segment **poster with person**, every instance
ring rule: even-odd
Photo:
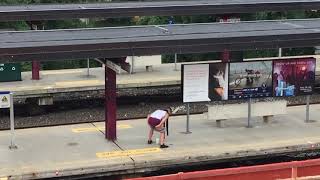
[[[292,96],[305,95],[312,94],[313,92],[315,80],[315,74],[316,60],[313,58],[302,58],[298,59],[294,59],[278,60],[273,62],[273,90],[274,96],[279,97],[285,97]]]
[[[228,100],[228,64],[226,63],[211,63],[209,66],[209,91],[208,89],[209,95],[209,99],[212,101]]]

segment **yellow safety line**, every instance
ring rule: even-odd
[[[93,127],[81,128],[74,128],[73,127],[72,132],[76,133],[91,132],[100,131],[104,131],[105,129],[105,127],[101,126],[97,127]],[[127,124],[121,124],[116,126],[118,127],[116,128],[121,129],[127,129],[132,128],[132,126]]]
[[[62,70],[58,71],[60,70],[56,71],[42,71],[41,74],[44,75],[52,75],[67,74],[80,73],[84,71],[82,70],[66,70],[60,71]]]
[[[136,155],[148,154],[153,153],[157,153],[163,151],[159,148],[146,148],[142,149],[137,149],[121,151],[102,152],[95,153],[98,158],[105,158],[120,157]]]
[[[94,85],[103,83],[102,81],[98,80],[81,80],[79,81],[66,81],[56,82],[55,85],[58,86],[68,86],[83,85]]]
[[[8,177],[1,177],[0,180],[8,180]]]

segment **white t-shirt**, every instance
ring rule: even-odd
[[[165,116],[167,112],[163,110],[157,110],[153,112],[150,116],[150,117],[155,118],[160,120]]]

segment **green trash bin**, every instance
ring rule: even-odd
[[[17,63],[8,63],[6,64],[0,64],[0,82],[20,81],[21,81],[21,65]]]

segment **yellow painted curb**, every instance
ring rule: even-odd
[[[163,151],[159,148],[146,148],[142,149],[137,149],[121,151],[102,152],[95,153],[98,158],[104,158],[121,157],[135,155],[140,155],[144,154],[157,153]]]

